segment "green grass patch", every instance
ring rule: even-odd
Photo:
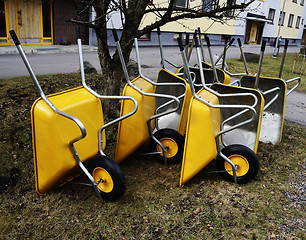
[[[22,78],[6,79],[0,80],[1,85],[0,92],[1,121],[0,162],[1,195],[0,202],[0,239],[270,239],[275,236],[284,239],[305,239],[305,208],[303,204],[294,205],[290,196],[295,196],[300,193],[290,186],[299,180],[299,173],[305,170],[306,127],[285,123],[282,142],[278,146],[260,143],[258,152],[261,168],[257,178],[246,185],[237,185],[223,181],[218,175],[208,172],[216,170],[214,161],[203,170],[182,189],[178,187],[180,174],[180,164],[167,167],[158,163],[150,156],[140,156],[135,154],[127,159],[120,165],[126,177],[127,189],[123,197],[119,201],[101,204],[90,187],[69,183],[53,190],[45,196],[38,195],[35,190],[31,134],[30,107],[38,95],[29,77]],[[81,78],[76,74],[57,74],[59,75],[37,76],[43,88],[48,93],[56,92],[72,86],[78,86]],[[99,89],[99,83],[102,79],[102,75],[90,75],[86,77],[91,87]],[[107,153],[110,157],[114,157],[115,139],[108,139]],[[144,145],[138,152],[148,151],[148,146]],[[76,180],[86,180],[83,175]],[[199,149],[199,159],[201,154]]]
[[[306,60],[303,68],[303,54],[289,53],[286,56],[285,63],[283,68],[282,79],[287,80],[297,77],[301,77],[301,85],[295,90],[306,93]],[[281,55],[278,56],[278,58],[274,58],[270,55],[264,56],[262,68],[261,72],[261,76],[278,78],[282,59]],[[243,62],[238,59],[228,59],[227,62],[230,72],[234,73],[238,73],[245,72],[245,68]],[[247,63],[247,64],[250,74],[255,74],[258,70],[258,63]],[[297,83],[295,82],[288,85],[289,89]]]

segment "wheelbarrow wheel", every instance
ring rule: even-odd
[[[184,138],[180,133],[175,130],[171,129],[161,129],[154,133],[154,137],[160,141],[162,143],[166,150],[167,162],[169,164],[173,164],[178,162],[182,160],[183,154],[184,142]],[[154,155],[157,161],[164,164],[164,160],[162,152],[162,148],[152,139],[150,141],[150,148],[152,152],[157,152],[159,153]]]
[[[111,159],[105,156],[98,155],[91,159],[90,159],[86,169],[90,172],[94,178],[95,182],[100,182],[97,186],[99,193],[104,200],[113,201],[119,199],[123,194],[125,190],[125,178],[123,173],[117,163]]]
[[[249,148],[243,145],[235,144],[234,145],[230,145],[222,149],[222,153],[232,161],[239,168],[236,172],[237,178],[237,183],[247,183],[256,176],[259,170],[259,161],[257,157],[253,151]],[[234,182],[233,172],[232,171],[232,167],[229,163],[224,160],[219,154],[216,160],[216,165],[217,169],[222,177],[223,178],[228,181]]]

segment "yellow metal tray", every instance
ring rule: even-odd
[[[221,123],[220,110],[219,108],[212,108],[202,102],[198,100],[193,97],[191,100],[189,109],[187,125],[185,142],[183,159],[181,171],[180,184],[180,188],[182,186],[199,172],[214,159],[217,155],[217,147],[215,137],[219,132]],[[198,92],[198,96],[215,105],[219,104],[218,98],[213,94],[203,89]]]
[[[133,88],[127,84],[126,85],[122,94],[124,96],[130,96],[134,98],[138,103],[138,109],[136,113],[132,116],[120,122],[118,128],[117,143],[116,148],[115,161],[118,163],[122,162],[123,160],[131,154],[137,149],[145,142],[149,139],[150,136],[147,124],[148,119],[155,114],[155,98],[143,95]],[[154,93],[155,89],[155,86],[139,76],[131,82],[145,92],[150,93]],[[130,101],[124,100],[122,103],[120,117],[130,112],[134,109],[134,105]],[[152,125],[153,130],[155,128],[154,121],[152,121],[153,127]]]
[[[39,98],[34,103],[31,110],[32,126],[34,161],[36,185],[36,189],[39,194],[44,194],[51,189],[72,179],[79,173],[77,164],[69,147],[69,142],[74,138],[81,135],[80,130],[74,122],[54,112],[46,103],[43,99]],[[74,144],[77,151],[82,162],[87,160],[91,157],[95,156],[98,152],[98,131],[104,125],[101,103],[102,102],[82,87],[69,90],[48,96],[49,100],[60,110],[76,117],[84,124],[87,134],[85,138],[79,141]],[[103,150],[105,147],[105,135],[103,132]]]

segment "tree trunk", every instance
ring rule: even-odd
[[[104,95],[111,96],[121,96],[121,89],[126,82],[122,68],[121,62],[117,51],[112,57],[110,56],[109,49],[108,45],[104,45],[100,38],[98,36],[98,53],[100,64],[102,70],[103,76],[103,80],[100,85],[100,93]],[[106,99],[102,101],[104,114],[106,118],[111,119],[118,118],[119,114],[121,100]],[[128,63],[130,54],[132,47],[127,47],[124,49],[122,49],[123,53],[126,63]]]

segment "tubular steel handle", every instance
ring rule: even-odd
[[[157,27],[157,31],[158,35],[161,35],[160,27]]]
[[[286,56],[288,46],[289,42],[289,41],[287,38],[285,41],[285,46],[284,48],[282,60],[279,73],[279,78],[283,77],[282,76],[283,68]]]
[[[237,38],[238,43],[239,47],[242,47],[242,44],[240,38]]]
[[[184,51],[184,47],[182,42],[182,38],[180,37],[177,38],[177,39],[179,46],[180,51]]]
[[[261,52],[259,62],[258,72],[257,73],[254,86],[255,89],[258,89],[259,85],[259,81],[262,65],[264,54],[265,49],[266,45],[266,40],[264,40],[262,41]]]
[[[76,33],[77,39],[81,39],[80,28],[78,25],[76,28]]]
[[[12,38],[16,46],[20,45],[20,42],[14,30],[11,30],[9,31]]]
[[[112,29],[112,31],[114,38],[115,42],[118,42],[119,41],[117,33],[115,29]]]
[[[210,40],[208,36],[205,36],[205,40],[207,44],[207,47],[211,47]]]
[[[53,111],[75,122],[79,128],[81,132],[81,135],[76,137],[69,142],[69,145],[73,147],[73,144],[86,136],[86,131],[85,127],[81,121],[77,118],[76,117],[66,113],[56,108],[44,93],[36,77],[20,44],[20,42],[14,30],[10,30],[10,32],[11,36],[24,63],[33,81],[36,86],[39,93],[41,97]],[[76,156],[77,158],[77,153],[73,152],[75,158]]]

